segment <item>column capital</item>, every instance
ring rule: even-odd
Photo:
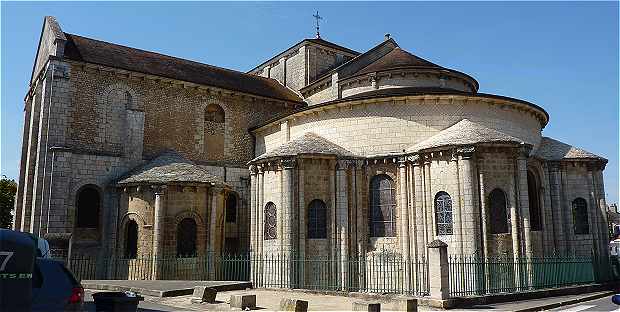
[[[165,194],[165,193],[167,189],[167,185],[152,185],[151,188],[153,191],[155,195],[161,195]]]
[[[475,152],[475,147],[473,146],[461,146],[463,147],[458,147],[455,151],[456,155],[458,155],[462,157],[460,158],[467,160],[472,158]]]
[[[597,161],[595,162],[588,162],[586,165],[587,171],[591,171],[604,170],[606,163]]]
[[[252,165],[249,166],[249,170],[251,175],[256,175],[258,172],[258,170],[257,166],[252,164]]]
[[[281,169],[293,169],[296,167],[297,163],[296,164],[296,159],[292,158],[285,158],[284,160],[283,158],[280,162]]]
[[[549,171],[553,172],[557,172],[561,170],[561,163],[558,161],[551,161],[547,162],[547,163],[549,170]]]
[[[350,168],[354,168],[356,165],[356,160],[348,159],[339,159],[338,161],[337,159],[336,168],[338,170],[346,170]]]
[[[518,148],[517,154],[517,158],[528,158],[530,153],[532,149],[532,146],[528,144],[522,142]]]

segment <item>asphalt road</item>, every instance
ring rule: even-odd
[[[583,302],[572,305],[565,306],[550,310],[550,311],[565,312],[575,312],[584,311],[591,312],[616,311],[620,311],[620,306],[616,305],[611,302],[611,296],[601,298],[597,299]]]

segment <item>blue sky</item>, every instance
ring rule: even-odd
[[[313,3],[179,3],[145,2],[72,3],[46,2],[26,3],[2,2],[1,23],[1,174],[17,178],[20,153],[23,101],[30,77],[43,17],[48,14],[56,16],[64,31],[229,68],[246,71],[293,44],[314,34],[313,14],[317,9],[323,17],[321,31],[323,38],[359,51],[365,51],[382,40],[385,33],[389,33],[405,49],[438,64],[468,73],[480,81],[480,92],[492,93],[524,99],[543,107],[552,116],[543,134],[577,146],[610,159],[604,175],[609,202],[618,202],[618,159],[619,47],[618,2],[580,3],[576,2],[411,2],[375,3],[371,2]]]

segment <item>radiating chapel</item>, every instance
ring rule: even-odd
[[[468,74],[438,65],[407,51],[388,35],[364,53],[318,38],[304,39],[245,73],[63,32],[54,17],[45,17],[24,107],[24,122],[15,228],[44,237],[54,233],[70,233],[73,254],[128,258],[199,257],[209,252],[275,254],[299,257],[323,256],[344,258],[388,251],[411,259],[425,256],[427,243],[439,238],[448,245],[448,254],[523,257],[529,256],[606,254],[608,248],[603,173],[607,159],[542,134],[550,116],[541,106],[519,99],[479,92],[478,81]]]

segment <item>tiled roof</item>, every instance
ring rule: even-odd
[[[536,157],[547,160],[577,159],[594,159],[605,160],[604,158],[584,150],[556,140],[548,137],[543,137],[534,155]]]
[[[387,70],[401,68],[409,68],[413,67],[420,68],[425,68],[444,69],[442,67],[416,56],[398,47],[394,48],[394,49],[355,74],[358,75]]]
[[[482,143],[521,143],[524,141],[494,129],[492,129],[466,119],[462,120],[451,126],[441,131],[437,134],[423,141],[418,143],[407,149],[407,152],[416,152],[437,147],[452,146],[470,145]]]
[[[295,156],[303,154],[309,155],[314,154],[332,155],[340,157],[345,157],[352,158],[357,157],[356,155],[342,147],[312,132],[308,132],[301,136],[281,145],[273,150],[259,156],[252,160],[251,162],[271,158],[278,157]]]
[[[164,184],[172,182],[190,182],[207,183],[224,184],[220,178],[210,173],[202,166],[197,165],[186,159],[181,155],[175,151],[170,150],[163,153],[144,165],[132,171],[118,182],[119,185],[144,183],[155,184]]]
[[[187,60],[101,41],[66,33],[67,42],[63,56],[68,59],[148,74],[236,91],[282,100],[297,102],[304,102],[299,96],[279,83],[275,80]]]

